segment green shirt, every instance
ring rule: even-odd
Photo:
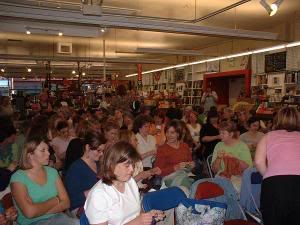
[[[25,170],[19,170],[17,171],[12,175],[10,183],[18,182],[23,184],[27,189],[29,195],[33,203],[39,203],[44,202],[58,195],[58,191],[56,187],[56,181],[58,177],[58,175],[57,171],[53,168],[46,166],[44,168],[46,172],[47,176],[47,183],[43,185],[40,185],[32,181],[28,176]],[[38,217],[32,218],[26,218],[20,209],[17,205],[15,201],[14,203],[18,212],[18,216],[17,220],[20,225],[28,225],[31,223],[44,219],[48,218],[54,215],[56,214],[46,214]]]
[[[225,142],[220,142],[215,146],[212,159],[212,163],[215,161],[218,155],[218,152],[223,150],[224,151],[227,153],[229,153],[236,157],[238,159],[248,164],[250,168],[253,165],[251,156],[250,151],[247,145],[244,143],[240,141],[233,146],[228,146],[223,143]],[[217,174],[218,175],[224,171],[225,166],[223,160],[221,163],[221,167]]]

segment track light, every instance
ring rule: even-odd
[[[277,12],[279,7],[283,1],[284,0],[279,0],[275,1],[275,2],[271,4],[271,7],[272,11],[270,15],[271,16],[275,15]]]
[[[269,15],[270,16],[272,16],[276,14],[278,10],[279,7],[283,1],[284,0],[276,0],[273,4],[272,2],[271,6],[265,1],[267,0],[261,0],[260,3],[265,9]]]

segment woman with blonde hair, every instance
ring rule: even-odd
[[[78,220],[70,218],[62,212],[70,207],[70,202],[67,193],[61,180],[56,170],[47,166],[49,159],[49,155],[48,146],[41,137],[34,136],[36,137],[30,137],[27,141],[21,156],[20,165],[20,169],[13,174],[11,178],[11,192],[15,201],[15,205],[18,211],[18,218],[17,220],[20,225],[67,225],[79,224]]]
[[[289,107],[283,107],[278,113],[274,120],[274,130],[265,135],[258,144],[255,156],[255,164],[257,169],[263,176],[261,199],[261,208],[264,225],[295,224],[299,224],[298,214],[300,210],[300,156],[300,117],[299,113],[295,108]]]
[[[236,124],[230,121],[223,121],[219,126],[221,141],[215,146],[212,158],[212,169],[216,175],[219,175],[227,178],[231,180],[233,184],[238,191],[240,190],[241,178],[244,170],[252,166],[252,160],[249,148],[245,143],[239,140],[239,136]]]

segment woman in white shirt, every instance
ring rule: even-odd
[[[162,211],[157,210],[153,210],[147,213],[141,213],[140,198],[137,185],[132,177],[135,163],[140,159],[138,154],[131,144],[122,141],[113,145],[110,149],[104,153],[104,162],[101,173],[101,179],[92,189],[88,195],[84,207],[86,215],[91,225],[150,225],[153,219],[154,218],[158,220],[162,219],[164,215]]]
[[[191,111],[189,115],[187,126],[189,130],[193,140],[195,147],[199,147],[198,146],[200,143],[200,139],[199,141],[201,126],[198,122],[197,123],[198,113],[194,111]]]
[[[152,168],[152,161],[153,161],[156,154],[156,149],[157,149],[155,137],[149,134],[150,130],[150,122],[153,120],[149,116],[141,114],[142,115],[137,116],[133,124],[133,131],[136,135],[137,141],[138,141],[137,150],[141,156],[143,164],[143,168],[144,167]]]

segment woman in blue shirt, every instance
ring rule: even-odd
[[[83,207],[86,197],[89,191],[98,180],[97,175],[99,171],[99,165],[98,161],[103,154],[103,149],[104,151],[106,139],[100,134],[89,131],[85,136],[83,142],[84,153],[82,157],[74,162],[69,168],[66,173],[65,182],[66,188],[70,198],[71,204],[70,209],[72,212],[72,214],[76,214],[79,208]]]

